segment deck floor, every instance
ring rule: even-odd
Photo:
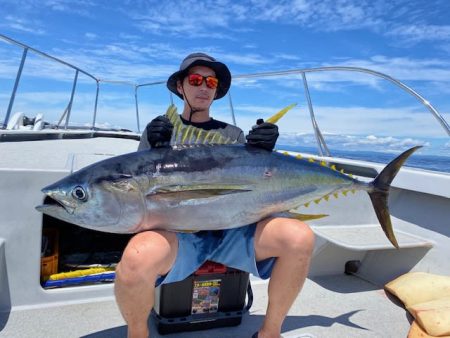
[[[354,276],[339,275],[308,279],[300,296],[294,304],[283,326],[283,337],[291,338],[328,337],[406,337],[410,326],[410,319],[407,313],[397,300],[387,295],[384,290]],[[55,306],[29,310],[13,311],[8,314],[0,314],[0,337],[78,337],[101,338],[126,337],[126,327],[115,302],[112,298],[111,300],[90,303]],[[250,338],[263,321],[267,300],[267,281],[253,281],[254,302],[249,314],[245,315],[240,326],[201,331],[171,334],[162,336],[157,333],[154,324],[150,321],[151,337],[216,338]]]

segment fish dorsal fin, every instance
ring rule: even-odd
[[[282,109],[278,112],[266,120],[266,122],[276,124],[286,113],[297,105],[297,103],[294,103]]]
[[[166,116],[170,121],[174,127],[171,141],[171,145],[175,145],[212,144],[234,144],[238,141],[230,138],[225,137],[219,132],[213,130],[207,131],[203,129],[190,125],[185,125],[178,114],[176,106],[172,104],[167,110]]]

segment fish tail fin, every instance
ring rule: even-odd
[[[397,248],[399,248],[393,229],[389,212],[388,203],[389,190],[392,182],[401,167],[408,157],[422,146],[416,146],[404,152],[390,162],[370,184],[372,189],[368,192],[378,219],[384,232],[391,243]]]

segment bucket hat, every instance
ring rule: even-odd
[[[184,97],[177,91],[177,81],[182,80],[187,73],[190,68],[196,66],[205,66],[213,69],[219,81],[216,94],[215,100],[221,98],[226,95],[229,89],[231,82],[231,73],[226,65],[218,61],[214,58],[204,53],[192,53],[187,56],[182,62],[178,71],[174,73],[168,78],[167,82],[167,86],[170,91],[182,99]]]

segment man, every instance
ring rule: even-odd
[[[314,244],[314,235],[307,225],[297,220],[282,218],[268,218],[251,225],[233,229],[218,231],[203,231],[193,234],[177,233],[160,230],[148,231],[136,234],[129,242],[116,269],[115,294],[121,312],[128,325],[128,337],[149,337],[149,332],[147,324],[148,317],[154,304],[154,293],[155,285],[183,280],[197,269],[205,260],[210,260],[251,273],[265,279],[270,277],[268,292],[269,300],[265,319],[260,329],[252,337],[257,338],[279,338],[283,321],[304,283],[309,267],[310,259]],[[183,123],[208,130],[215,130],[244,144],[245,140],[241,129],[210,118],[210,107],[213,100],[222,98],[227,92],[231,83],[231,75],[226,65],[203,53],[195,53],[186,57],[181,64],[180,69],[169,77],[167,84],[169,90],[184,100],[184,108],[181,116]],[[173,127],[166,117],[159,116],[148,125],[142,136],[139,149],[169,146]],[[247,144],[272,151],[278,136],[277,126],[269,123],[258,123],[246,137]]]

